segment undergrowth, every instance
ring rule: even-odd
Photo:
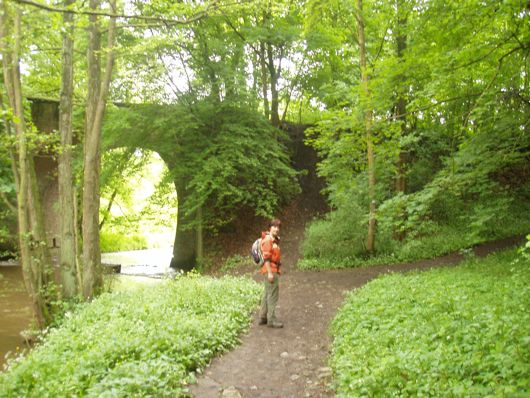
[[[351,293],[333,321],[331,330],[333,341],[330,362],[334,374],[337,397],[386,396],[425,396],[448,397],[471,396],[527,396],[530,392],[530,359],[528,327],[530,323],[530,261],[522,255],[512,250],[481,259],[470,259],[461,266],[418,273],[384,276]]]
[[[146,249],[148,246],[147,239],[143,236],[139,234],[127,234],[116,232],[112,232],[103,230],[101,233],[100,240],[101,251],[105,253],[121,251],[137,250]]]
[[[257,304],[260,288],[250,279],[228,277],[216,279],[191,275],[154,286],[103,294],[91,303],[82,306],[59,327],[50,331],[42,343],[38,344],[25,358],[17,358],[9,360],[7,370],[0,375],[0,397],[69,397],[73,396],[94,397],[170,397],[186,395],[186,385],[193,380],[193,372],[203,367],[214,355],[228,350],[238,343],[238,336],[250,324],[249,313]]]
[[[299,269],[326,269],[347,268],[385,264],[401,263],[433,258],[454,252],[468,249],[475,245],[492,240],[527,234],[530,227],[530,219],[523,211],[508,221],[498,222],[497,228],[486,233],[476,235],[467,223],[457,223],[442,225],[431,223],[422,227],[421,233],[409,237],[402,241],[392,239],[391,234],[384,231],[376,236],[376,253],[372,256],[366,255],[365,248],[362,244],[365,237],[359,237],[359,230],[364,230],[364,226],[349,226],[356,231],[351,233],[351,237],[341,231],[347,231],[346,228],[335,228],[337,221],[323,220],[312,223],[306,230],[305,239],[302,244],[301,249],[303,257],[298,264]],[[347,217],[340,223],[347,224]]]

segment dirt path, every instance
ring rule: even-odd
[[[298,258],[298,236],[302,231],[292,231],[292,237],[282,242],[282,250],[285,254],[285,270],[280,282],[280,298],[277,312],[279,319],[284,322],[284,329],[272,329],[258,325],[256,315],[249,331],[241,340],[241,345],[232,351],[219,358],[214,359],[202,376],[198,376],[198,383],[189,387],[194,397],[202,398],[233,397],[293,398],[308,397],[330,397],[334,395],[329,386],[330,370],[326,363],[330,342],[327,332],[331,321],[344,298],[344,294],[350,290],[361,286],[383,273],[392,272],[401,272],[456,264],[462,260],[462,255],[455,254],[416,263],[330,271],[298,271],[294,267]],[[517,242],[516,238],[479,246],[475,250],[476,255],[484,255],[492,251],[512,245]]]

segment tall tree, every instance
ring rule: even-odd
[[[407,44],[407,40],[406,29],[407,19],[404,8],[405,8],[402,0],[396,0],[395,6],[397,23],[396,30],[396,54],[398,62],[402,62]],[[401,135],[405,136],[407,131],[406,104],[407,106],[406,95],[406,86],[402,84],[396,87],[396,103],[395,108],[396,118],[400,123]],[[407,159],[406,150],[400,149],[398,156],[396,168],[396,177],[395,186],[396,192],[405,193],[406,187],[406,163]],[[402,81],[404,77],[402,75],[397,78],[398,81]]]
[[[357,0],[357,8],[356,12],[357,26],[357,37],[359,45],[359,62],[361,78],[361,105],[364,116],[364,128],[366,137],[368,186],[369,214],[367,240],[367,251],[371,253],[375,251],[375,225],[376,209],[375,186],[376,181],[375,176],[375,165],[374,142],[372,128],[372,121],[373,115],[371,95],[369,87],[369,73],[367,68],[366,55],[365,21],[364,21],[362,0]]]
[[[63,12],[63,18],[64,28],[63,33],[62,70],[59,113],[59,128],[61,139],[61,145],[58,163],[59,196],[61,233],[60,238],[60,265],[62,280],[62,290],[64,298],[71,298],[77,294],[77,263],[74,205],[74,186],[72,166],[72,146],[73,142],[72,125],[73,102],[74,50],[74,14],[70,12]],[[64,0],[64,7],[68,8],[74,4],[76,0]]]
[[[93,297],[102,283],[101,274],[101,260],[99,232],[99,215],[100,199],[99,192],[101,161],[101,133],[104,113],[111,80],[114,61],[114,53],[116,18],[110,17],[107,34],[106,63],[103,77],[102,74],[100,57],[102,53],[101,36],[98,24],[98,17],[96,13],[100,8],[101,2],[97,0],[90,0],[89,6],[92,13],[89,17],[87,58],[88,62],[88,88],[85,127],[84,156],[83,191],[83,223],[82,227],[83,241],[83,270],[82,274],[83,294],[86,298]],[[109,2],[113,14],[117,13],[115,0]]]
[[[33,159],[28,136],[28,130],[25,119],[23,105],[23,98],[20,75],[21,27],[21,11],[17,7],[14,11],[11,6],[4,1],[2,5],[0,25],[0,37],[2,52],[4,83],[12,114],[16,137],[16,149],[18,156],[16,160],[17,206],[19,234],[20,258],[22,265],[25,284],[32,301],[37,322],[41,328],[50,323],[52,319],[52,303],[56,298],[51,296],[49,287],[52,277],[51,259],[45,237],[42,210]]]

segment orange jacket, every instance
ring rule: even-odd
[[[271,272],[281,274],[280,267],[281,251],[279,245],[280,241],[279,237],[275,239],[271,236],[269,232],[262,232],[261,248],[265,261],[269,260],[270,262]],[[267,270],[265,264],[261,268],[261,274],[266,274]]]

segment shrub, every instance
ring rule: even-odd
[[[103,230],[100,236],[100,241],[101,251],[106,253],[111,252],[121,251],[138,250],[145,249],[148,247],[146,238],[139,234],[128,234],[116,232],[112,232]]]
[[[305,237],[301,247],[302,254],[307,259],[319,262],[336,262],[343,263],[354,258],[361,258],[365,255],[366,245],[365,247],[366,236],[367,214],[355,204],[351,203],[346,207],[328,213],[324,219],[315,220],[306,228]],[[380,242],[385,252],[391,252],[395,245],[389,240],[390,234],[385,233],[379,236]]]
[[[333,321],[331,331],[333,339],[330,361],[334,374],[337,397],[368,396],[526,396],[530,391],[530,353],[528,349],[528,325],[530,321],[530,267],[528,261],[513,250],[478,260],[469,260],[462,266],[413,274],[384,276],[351,293]]]
[[[247,265],[252,261],[249,257],[250,256],[244,256],[237,254],[227,258],[224,262],[224,263],[220,269],[220,272],[227,272],[238,268]]]
[[[470,213],[455,219],[449,224],[440,224],[433,221],[419,221],[416,230],[401,242],[392,239],[392,224],[383,221],[379,224],[376,239],[376,255],[369,257],[351,241],[345,241],[344,245],[340,246],[341,229],[337,227],[335,236],[333,232],[336,227],[332,217],[320,222],[326,227],[324,228],[315,221],[306,229],[306,236],[302,246],[303,259],[297,264],[300,269],[323,269],[344,268],[382,264],[400,263],[432,258],[471,247],[489,240],[499,239],[526,234],[530,228],[530,206],[524,202],[513,202],[504,213],[499,212],[495,213],[491,207],[485,209],[480,202]],[[339,222],[365,232],[366,225],[354,227],[355,216],[337,212],[343,216],[336,218]],[[499,214],[493,225],[493,214]],[[315,234],[323,229],[326,233]],[[321,248],[316,251],[313,246]]]
[[[172,397],[185,395],[185,385],[194,379],[190,372],[202,367],[216,354],[232,348],[238,341],[238,336],[249,324],[249,313],[257,303],[260,289],[258,285],[249,279],[229,277],[215,279],[193,275],[151,286],[125,291],[104,294],[89,304],[84,305],[58,328],[50,331],[45,340],[29,353],[27,357],[10,361],[8,370],[0,376],[0,397],[69,397],[73,396],[96,397],[140,397],[145,396]]]

